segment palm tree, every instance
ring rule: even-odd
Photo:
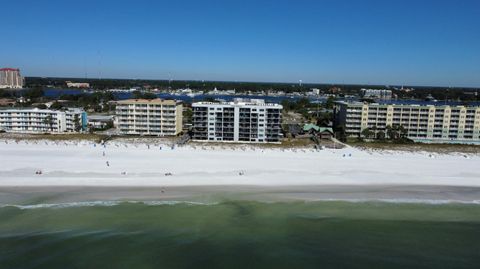
[[[77,113],[76,115],[75,113],[74,118],[74,128],[75,132],[79,132],[80,131],[82,127],[80,123],[80,119]]]
[[[50,132],[51,130],[53,133],[53,128],[54,122],[53,118],[51,114],[48,115],[44,118],[43,123],[44,123],[50,126]]]
[[[361,133],[363,137],[368,138],[369,138],[375,133],[373,132],[368,128],[364,128],[366,129],[363,129]]]
[[[381,131],[380,131],[376,134],[376,138],[379,140],[384,140],[385,138],[385,132]]]
[[[401,138],[405,138],[407,136],[408,132],[403,126],[404,125],[399,125],[398,128],[400,135]]]
[[[393,127],[389,125],[387,127],[386,125],[387,134],[388,138],[393,140],[397,139],[398,134],[397,129],[394,125]]]

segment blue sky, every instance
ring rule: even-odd
[[[142,0],[132,1],[30,1],[3,1],[0,17],[3,23],[0,45],[0,66],[19,67],[25,76],[51,76],[109,78],[185,79],[205,80],[305,82],[338,83],[346,84],[363,83],[368,84],[465,86],[480,87],[480,1],[405,0],[377,1],[370,0],[264,1],[146,1]]]

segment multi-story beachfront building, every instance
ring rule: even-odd
[[[0,68],[0,88],[5,88],[18,89],[23,88],[24,84],[24,79],[20,74],[20,70],[15,68]]]
[[[235,98],[233,102],[223,102],[219,103],[209,102],[198,102],[192,104],[193,110],[193,140],[206,141],[246,142],[267,143],[272,143],[279,142],[281,137],[281,118],[282,106],[278,104],[266,103],[260,99],[243,100]]]
[[[174,136],[178,134],[182,131],[182,110],[183,106],[182,103],[175,100],[165,100],[157,98],[158,99],[133,99],[118,101],[116,105],[117,126],[122,134],[143,135],[168,136]]]
[[[66,110],[59,110],[39,109],[35,108],[33,109],[10,109],[0,110],[0,129],[8,132],[31,133],[54,133],[77,132],[85,131],[87,127],[87,117],[86,112],[78,108],[70,108]]]
[[[407,137],[415,141],[422,142],[445,142],[468,143],[480,143],[480,107],[457,106],[441,105],[387,104],[352,102],[337,102],[335,110],[335,124],[338,126],[344,126],[348,136],[360,136],[362,131],[367,128],[375,132],[386,131],[387,126],[403,126]]]

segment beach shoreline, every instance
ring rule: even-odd
[[[315,150],[311,149],[295,149],[261,148],[249,145],[193,146],[173,147],[168,144],[157,143],[109,141],[103,145],[92,141],[47,141],[5,140],[0,142],[0,192],[8,199],[2,202],[15,201],[15,196],[26,198],[30,192],[34,197],[55,197],[51,202],[78,201],[114,199],[127,200],[196,200],[203,201],[227,199],[247,199],[265,201],[310,201],[326,199],[357,200],[427,201],[431,200],[469,202],[480,200],[480,172],[474,169],[480,162],[480,156],[473,154],[452,153],[448,154],[434,154],[427,152],[373,151],[351,148]]]
[[[46,186],[0,187],[0,205],[28,205],[32,204],[65,205],[74,203],[93,202],[99,204],[113,202],[190,202],[202,204],[209,204],[230,201],[284,202],[306,202],[329,201],[360,202],[414,203],[425,204],[446,204],[451,203],[480,204],[480,187],[435,186],[415,185],[392,185],[362,186],[316,185],[314,186],[201,186],[143,187],[97,187],[75,186]]]

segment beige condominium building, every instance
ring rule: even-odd
[[[387,126],[401,125],[406,131],[407,137],[417,142],[468,143],[480,144],[480,107],[440,105],[391,104],[351,102],[337,102],[335,109],[335,122],[336,126],[344,126],[347,136],[360,136],[362,131],[367,128],[376,132],[386,131]]]
[[[117,126],[122,134],[141,135],[166,136],[174,136],[178,134],[182,131],[182,111],[183,105],[179,102],[175,100],[167,100],[156,98],[158,99],[133,99],[118,101],[116,105]]]

